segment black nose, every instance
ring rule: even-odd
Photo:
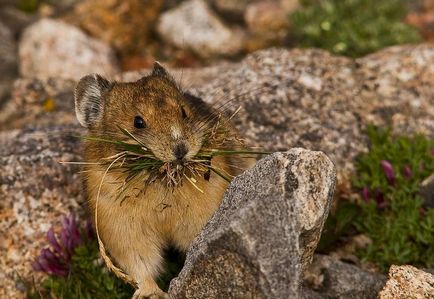
[[[181,144],[177,144],[173,149],[173,153],[177,160],[182,160],[188,152],[188,148],[187,147],[184,143],[179,143]]]

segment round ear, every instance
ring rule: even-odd
[[[157,76],[166,77],[170,77],[169,73],[167,71],[159,62],[155,61],[153,67],[152,75]]]
[[[77,119],[81,125],[87,128],[91,128],[102,119],[104,104],[104,99],[103,95],[110,90],[112,85],[109,81],[97,74],[92,74],[81,78],[76,87],[74,95],[75,97],[75,110]]]

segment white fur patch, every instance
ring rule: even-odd
[[[180,129],[179,128],[179,127],[172,126],[171,129],[171,134],[174,139],[179,139],[182,135],[182,133]]]

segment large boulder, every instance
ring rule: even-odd
[[[260,160],[255,167],[234,179],[225,195],[221,206],[195,240],[188,252],[185,265],[178,277],[172,281],[169,293],[178,298],[298,298],[300,294],[299,286],[302,280],[302,272],[310,262],[318,241],[332,201],[336,176],[334,165],[323,153],[299,149],[293,149],[284,153],[277,153]]]
[[[404,299],[408,298],[423,299],[429,299],[434,297],[434,275],[423,271],[409,265],[398,266],[392,265],[389,270],[389,279],[384,287],[378,295],[378,299]]]
[[[358,60],[334,56],[322,50],[294,50],[272,49],[259,51],[250,55],[239,64],[213,68],[214,80],[210,79],[211,70],[207,69],[207,82],[192,86],[191,90],[209,102],[225,110],[230,115],[240,107],[243,109],[233,118],[236,126],[248,143],[271,150],[284,150],[292,146],[300,146],[311,149],[324,151],[336,164],[341,178],[346,177],[353,171],[353,163],[357,155],[366,150],[368,144],[364,130],[368,122],[380,125],[391,125],[395,133],[422,133],[428,136],[434,136],[434,69],[429,66],[434,64],[434,47],[431,43],[415,46],[403,46],[390,48]],[[395,76],[393,69],[399,71]]]
[[[211,11],[203,0],[188,0],[181,4],[177,7],[162,14],[157,25],[157,30],[161,37],[169,43],[181,48],[191,50],[203,57],[208,57],[218,55],[233,55],[240,51],[241,47],[240,36],[222,23],[215,14]]]
[[[119,71],[118,64],[114,53],[108,44],[90,37],[77,28],[61,21],[49,19],[42,19],[26,28],[21,37],[19,45],[19,66],[21,75],[31,77],[46,77],[77,79],[89,73],[100,73],[107,76],[111,76]]]

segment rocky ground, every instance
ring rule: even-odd
[[[286,29],[290,26],[280,12],[287,13],[297,8],[298,1],[260,1],[190,0],[185,2],[153,0],[144,9],[138,1],[123,1],[125,9],[107,17],[110,7],[119,4],[117,0],[103,1],[87,0],[75,5],[74,1],[60,1],[57,6],[41,6],[36,16],[24,14],[6,2],[0,13],[0,168],[0,231],[8,233],[0,234],[0,298],[24,298],[25,286],[20,279],[38,279],[38,274],[32,271],[31,263],[43,245],[47,229],[60,221],[60,215],[73,211],[83,216],[85,201],[78,167],[59,163],[63,161],[80,161],[80,143],[75,136],[82,132],[74,115],[73,90],[76,81],[84,74],[97,72],[111,79],[126,81],[135,80],[146,74],[147,70],[121,72],[126,70],[147,67],[155,58],[168,60],[167,65],[199,65],[212,60],[212,66],[193,68],[171,68],[174,78],[187,90],[231,114],[241,108],[234,120],[237,129],[249,145],[280,152],[264,159],[255,168],[236,179],[228,190],[222,206],[197,239],[188,254],[185,268],[171,286],[170,292],[180,298],[206,298],[225,290],[234,294],[248,293],[255,298],[284,298],[287,294],[308,298],[373,298],[380,292],[380,298],[406,298],[407,294],[418,294],[415,298],[427,298],[434,293],[433,275],[409,266],[392,267],[387,284],[385,276],[367,271],[336,258],[313,254],[333,199],[336,184],[338,193],[347,192],[355,156],[367,150],[367,138],[363,130],[367,124],[390,125],[395,133],[421,133],[434,138],[434,45],[430,43],[392,47],[359,59],[336,57],[323,50],[275,48],[257,51],[236,62],[222,61],[222,57],[240,58],[244,53],[284,41]],[[182,26],[183,32],[196,32],[186,37],[178,32]],[[138,56],[136,47],[148,50]],[[138,18],[139,11],[148,17]]]

